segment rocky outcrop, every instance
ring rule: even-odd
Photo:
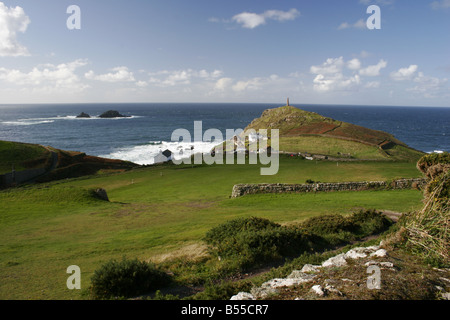
[[[390,181],[353,182],[331,183],[296,184],[243,184],[235,185],[233,188],[231,197],[235,198],[250,194],[279,193],[295,193],[318,192],[347,191],[357,191],[381,189],[401,189],[422,188],[426,183],[425,179],[401,179],[388,182]]]
[[[351,299],[359,290],[366,293],[375,290],[381,289],[381,282],[384,278],[384,290],[391,291],[395,279],[399,283],[401,290],[405,289],[401,280],[405,274],[400,272],[407,267],[408,262],[402,259],[398,259],[397,253],[388,248],[382,240],[379,245],[364,247],[357,247],[332,257],[318,265],[305,264],[301,270],[293,270],[287,278],[276,278],[265,282],[260,286],[254,287],[248,292],[240,292],[232,297],[231,300],[255,300],[276,299],[287,292],[289,299],[301,300],[330,299]],[[450,287],[449,283],[450,269],[441,269],[433,268],[434,277],[428,270],[418,278],[427,281],[427,286],[431,286],[436,294],[435,299],[450,299]],[[374,276],[377,269],[380,277],[376,282]],[[421,282],[417,287],[420,292],[423,288]],[[374,293],[371,299],[376,298],[378,294]],[[391,296],[398,299],[396,292]],[[410,297],[416,297],[413,292]],[[406,272],[412,272],[408,268]],[[343,270],[352,270],[346,272]]]
[[[370,247],[360,247],[349,250],[347,253],[342,253],[330,258],[322,263],[321,265],[312,265],[308,264],[303,266],[302,270],[295,270],[286,278],[276,278],[263,283],[260,287],[252,288],[250,293],[241,292],[231,298],[231,300],[249,300],[264,299],[277,293],[279,288],[292,287],[296,286],[300,284],[313,282],[319,272],[324,268],[341,267],[347,265],[347,260],[352,259],[357,259],[367,257],[379,251],[381,246],[372,246]],[[311,291],[320,296],[325,296],[328,292],[335,291],[335,293],[339,294],[338,290],[328,284],[323,285],[316,285],[311,286]]]
[[[92,117],[88,114],[83,112],[79,114],[76,118],[90,118]]]
[[[113,110],[110,110],[103,113],[98,117],[103,118],[122,118],[131,117],[129,116],[123,115],[121,114],[117,111]]]

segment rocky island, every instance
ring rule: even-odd
[[[128,116],[120,114],[118,111],[112,110],[110,110],[103,113],[98,117],[103,118],[127,118],[132,116]]]
[[[84,112],[83,112],[79,114],[76,118],[91,118],[90,115]]]

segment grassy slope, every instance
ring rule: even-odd
[[[294,107],[285,106],[279,108],[271,109],[264,111],[261,117],[254,120],[246,129],[278,129],[280,136],[280,150],[290,152],[305,152],[321,154],[333,156],[339,156],[338,152],[342,154],[350,154],[353,158],[360,159],[385,159],[417,161],[424,153],[411,149],[405,144],[386,132],[369,129],[364,127],[331,119],[312,112],[305,111]],[[384,152],[377,146],[388,141],[392,142],[391,147]]]
[[[299,221],[318,214],[337,213],[347,214],[360,207],[404,211],[408,211],[421,206],[422,193],[412,190],[390,191],[354,192],[293,195],[264,195],[248,196],[238,199],[228,199],[233,185],[239,183],[277,182],[292,183],[302,183],[307,179],[326,182],[357,180],[381,180],[421,176],[413,163],[388,162],[340,163],[302,161],[297,159],[282,158],[279,174],[275,176],[259,176],[259,166],[245,165],[233,165],[188,167],[164,166],[142,169],[115,175],[100,176],[50,184],[48,188],[37,186],[0,192],[0,267],[3,276],[0,285],[0,299],[78,299],[82,294],[78,291],[71,291],[66,288],[66,268],[73,264],[80,266],[82,271],[82,288],[87,289],[92,272],[110,258],[120,259],[122,255],[147,259],[159,254],[172,252],[199,242],[209,229],[230,219],[251,215],[269,218],[280,223]],[[92,197],[85,189],[94,187],[104,187],[108,192],[111,203],[103,202]]]
[[[12,171],[12,167],[13,163],[16,171],[20,171],[26,169],[30,167],[39,167],[44,166],[45,162],[50,156],[50,152],[43,147],[38,145],[14,142],[4,141],[0,141],[0,174],[8,173]],[[26,162],[34,159],[41,159],[44,160],[37,163],[28,163]]]
[[[85,175],[94,174],[101,170],[104,171],[124,171],[138,166],[136,164],[126,161],[108,159],[90,156],[80,152],[76,152],[61,150],[50,147],[44,147],[40,145],[6,141],[0,141],[0,175],[11,172],[13,163],[16,171],[37,168],[48,167],[52,164],[51,152],[58,153],[58,164],[55,170],[43,177],[39,178],[40,182],[44,182],[72,177],[77,177]]]

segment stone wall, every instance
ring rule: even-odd
[[[0,175],[0,188],[3,187],[8,187],[15,184],[18,184],[26,182],[42,175],[46,173],[46,168],[38,168],[36,169],[31,169],[22,171],[14,172],[14,174],[12,173],[13,172],[2,175]]]
[[[295,193],[318,192],[349,191],[378,190],[376,189],[409,189],[414,188],[421,189],[426,184],[426,180],[420,178],[418,179],[402,179],[391,181],[375,181],[331,183],[296,184],[243,184],[235,185],[233,188],[231,197],[235,198],[250,194],[279,193]]]

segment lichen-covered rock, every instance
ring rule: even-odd
[[[312,289],[310,290],[316,294],[321,297],[325,296],[325,293],[321,285],[315,285],[311,288]]]
[[[330,258],[324,262],[322,263],[322,267],[339,267],[347,265],[347,262],[345,258],[345,254],[343,253],[336,256]]]
[[[387,255],[387,251],[384,249],[380,249],[376,251],[371,254],[370,253],[370,257],[385,257]]]
[[[301,270],[302,273],[314,273],[320,271],[320,268],[323,267],[319,265],[305,264]]]
[[[239,292],[238,294],[231,297],[230,300],[239,300],[243,301],[250,300],[255,300],[254,296],[252,294],[244,292]]]

